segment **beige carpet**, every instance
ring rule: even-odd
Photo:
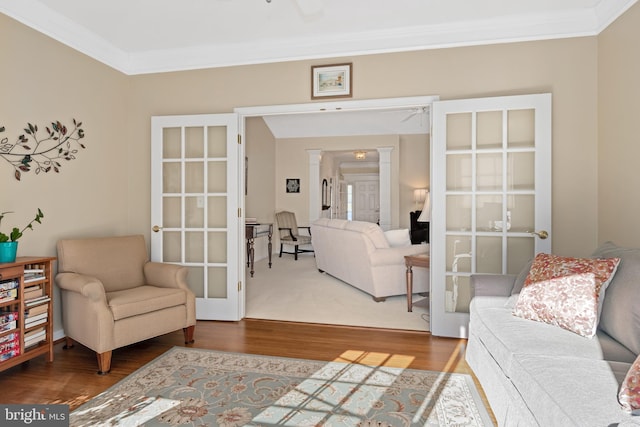
[[[246,317],[261,319],[385,328],[425,331],[429,331],[428,300],[414,295],[415,304],[412,312],[408,312],[406,296],[389,297],[385,302],[376,303],[371,296],[339,280],[318,271],[312,254],[301,254],[296,262],[291,255],[280,258],[274,255],[272,268],[269,269],[267,259],[256,261],[254,278],[247,272],[246,303]]]

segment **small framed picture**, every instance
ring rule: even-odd
[[[352,63],[345,63],[343,64],[336,64],[320,66],[311,66],[312,82],[312,91],[311,98],[316,99],[333,98],[352,97]]]
[[[289,193],[299,193],[300,191],[300,179],[294,179],[288,178],[290,179],[286,179],[286,192]]]

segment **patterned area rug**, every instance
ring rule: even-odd
[[[348,363],[349,357],[337,362],[328,362],[243,354],[179,347],[174,347],[74,411],[70,417],[70,426],[172,426],[176,425],[233,427],[240,426],[395,426],[491,426],[492,422],[469,375],[447,373]]]

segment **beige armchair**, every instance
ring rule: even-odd
[[[298,227],[294,212],[282,211],[275,214],[279,232],[280,242],[280,250],[279,257],[282,257],[283,253],[295,255],[293,256],[296,261],[299,253],[308,252],[313,252],[313,249],[301,249],[299,245],[309,245],[312,241],[310,227]],[[289,245],[294,247],[294,252],[287,252],[283,250],[283,245]],[[308,234],[301,234],[298,229],[306,229]]]
[[[60,240],[57,245],[58,263],[57,284],[61,291],[63,324],[68,348],[72,347],[74,340],[95,351],[97,355],[99,374],[106,374],[110,370],[112,350],[183,328],[185,343],[192,343],[196,323],[195,312],[195,296],[186,285],[187,267],[149,261],[145,240],[143,235],[127,236]]]

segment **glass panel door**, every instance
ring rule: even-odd
[[[237,143],[237,114],[220,114],[218,115],[164,116],[152,118],[152,260],[181,264],[189,267],[188,285],[196,296],[196,315],[198,319],[229,320],[239,320],[242,314],[239,292],[239,247],[240,237],[238,190],[241,186],[238,171],[239,147]]]
[[[546,94],[435,102],[433,111],[432,176],[431,274],[431,327],[433,335],[467,337],[469,304],[471,299],[470,276],[478,273],[501,274],[517,274],[530,258],[539,252],[550,252],[552,239],[538,237],[537,231],[551,232],[551,96]]]

